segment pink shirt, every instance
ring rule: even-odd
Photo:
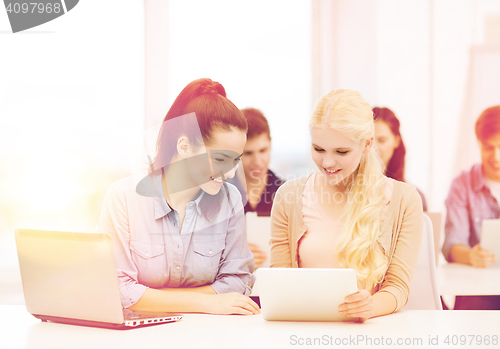
[[[340,236],[344,223],[339,220],[334,219],[328,214],[319,201],[318,196],[314,189],[314,184],[317,172],[307,180],[302,197],[302,203],[303,207],[302,211],[305,225],[307,226],[307,231],[299,242],[298,252],[299,258],[299,268],[338,268],[339,264],[335,259],[336,244]]]
[[[302,196],[302,212],[307,231],[299,242],[298,251],[298,262],[300,268],[339,268],[340,266],[335,257],[337,249],[337,242],[342,232],[344,223],[340,220],[334,219],[323,207],[314,188],[315,179],[319,172],[310,176],[306,183]],[[384,197],[385,205],[381,215],[384,220],[392,194],[393,184],[392,180],[387,180],[384,190]],[[364,288],[364,284],[359,284],[358,287]]]
[[[500,210],[499,203],[495,198],[483,174],[481,163],[473,165],[469,170],[464,171],[455,178],[452,183],[445,203],[446,207],[445,238],[442,250],[443,254],[448,261],[451,248],[456,245],[462,245],[472,247],[479,243],[481,234],[481,227],[483,219],[496,219],[500,218]]]

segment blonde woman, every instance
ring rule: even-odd
[[[324,95],[316,104],[310,124],[312,158],[320,171],[306,177],[286,182],[277,192],[272,210],[271,267],[330,268],[351,268],[356,271],[359,291],[347,297],[339,309],[342,315],[359,318],[363,321],[369,318],[392,313],[403,307],[407,302],[410,282],[417,263],[423,230],[423,217],[422,202],[415,188],[407,184],[390,179],[383,175],[381,163],[373,148],[374,130],[373,114],[369,104],[356,91],[338,89]]]

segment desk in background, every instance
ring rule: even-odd
[[[136,348],[173,348],[177,349],[192,348],[238,349],[243,348],[284,348],[311,347],[311,345],[299,345],[299,341],[317,338],[324,340],[346,339],[355,338],[370,338],[374,341],[383,339],[386,343],[389,338],[393,341],[392,345],[367,345],[361,341],[355,344],[339,345],[324,344],[320,347],[364,348],[369,347],[420,348],[456,347],[444,344],[445,337],[449,336],[449,341],[470,335],[481,336],[482,341],[488,334],[490,342],[493,335],[500,337],[500,311],[402,311],[398,313],[369,320],[365,323],[299,322],[270,322],[263,320],[261,316],[228,316],[197,314],[187,314],[180,322],[122,331],[51,323],[43,323],[30,315],[22,305],[5,305],[0,307],[0,348],[51,348],[55,349],[60,348],[117,348],[121,349]],[[408,341],[421,340],[423,345],[395,345],[398,338]],[[438,335],[439,346],[429,344],[429,338],[435,339]],[[498,348],[500,343],[495,346],[477,346],[481,348]],[[468,348],[475,346],[466,345],[457,347]]]
[[[470,295],[500,295],[500,266],[494,265],[487,268],[478,268],[463,264],[457,263],[446,263],[438,266],[437,271],[439,293],[443,296]]]

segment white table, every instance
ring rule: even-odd
[[[447,263],[438,266],[437,270],[438,286],[440,295],[500,295],[500,266],[494,265],[487,268],[478,268],[463,264],[457,263]]]
[[[447,335],[450,341],[458,340],[462,334],[468,341],[489,335],[490,341],[493,335],[500,337],[500,311],[404,311],[394,314],[369,320],[365,323],[271,322],[263,320],[261,316],[227,316],[196,314],[186,314],[183,320],[173,323],[122,331],[51,323],[43,323],[33,317],[20,305],[0,305],[0,348],[54,348],[118,348],[122,349],[135,348],[176,348],[204,348],[231,349],[250,348],[254,349],[267,348],[282,348],[313,347],[305,344],[308,338],[312,341],[324,341],[320,347],[355,348],[406,348],[417,347],[411,341],[421,341],[419,348],[452,348],[456,346],[443,344]],[[429,345],[429,339],[437,340],[440,346]],[[335,341],[343,340],[345,345],[335,345]],[[397,345],[398,338],[403,340],[403,345]],[[478,348],[499,348],[491,345]],[[356,344],[351,340],[364,338]],[[476,347],[467,345],[456,347],[467,348]],[[388,339],[392,340],[392,345],[388,345]],[[371,339],[373,344],[365,342]],[[302,340],[304,345],[299,345]]]

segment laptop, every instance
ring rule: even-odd
[[[490,252],[495,255],[495,260],[494,265],[500,265],[500,219],[484,219],[482,222],[481,238],[480,240],[481,248],[486,250]]]
[[[357,321],[357,318],[347,317],[339,314],[338,309],[339,305],[345,302],[345,297],[358,291],[355,270],[346,268],[339,269],[327,268],[260,268],[255,272],[259,283],[259,292],[262,317],[266,320],[297,321]]]
[[[97,234],[21,229],[16,229],[15,236],[25,300],[27,310],[38,319],[71,324],[118,329],[126,329],[140,326],[178,321],[182,318],[182,314],[164,313],[138,312],[123,308],[121,303],[112,242],[111,238],[105,234]]]

